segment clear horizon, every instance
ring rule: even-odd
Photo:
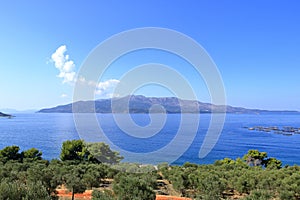
[[[74,83],[80,79],[77,75],[90,52],[98,45],[111,36],[130,29],[148,27],[160,27],[174,30],[182,33],[190,37],[203,46],[216,64],[223,80],[227,99],[226,104],[236,107],[252,108],[272,110],[293,110],[300,111],[300,95],[298,79],[300,72],[300,28],[298,24],[300,20],[300,14],[298,10],[300,2],[291,0],[287,2],[277,1],[226,2],[212,1],[190,1],[184,3],[180,1],[150,1],[102,2],[92,1],[88,4],[83,2],[61,2],[57,0],[49,2],[35,2],[30,0],[25,2],[2,2],[0,9],[0,22],[1,26],[0,43],[1,94],[0,109],[35,110],[65,104],[72,102]],[[115,61],[98,82],[88,83],[96,87],[96,98],[108,98],[124,74],[143,63],[162,63],[179,72],[192,85],[198,101],[210,103],[210,95],[203,80],[197,76],[190,63],[167,52],[149,49],[128,53]],[[136,89],[135,93],[147,96],[175,96],[173,92],[161,86],[153,84]]]

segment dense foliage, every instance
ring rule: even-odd
[[[160,168],[164,178],[170,180],[176,190],[180,191],[183,196],[190,197],[194,199],[229,199],[235,196],[245,200],[256,199],[281,199],[283,200],[300,199],[300,166],[287,166],[281,168],[282,162],[274,158],[268,158],[266,153],[255,150],[249,150],[248,154],[245,155],[243,160],[239,158],[235,160],[226,158],[223,160],[216,161],[214,165],[198,165],[187,163],[182,166],[165,166]]]
[[[143,199],[148,200],[155,200],[156,196],[156,195],[153,189],[155,188],[156,184],[156,177],[150,176],[152,175],[138,174],[120,174],[119,176],[115,178],[115,182],[113,186],[113,191],[114,191],[116,195],[118,200],[139,200]]]
[[[81,161],[96,163],[104,163],[115,164],[120,162],[123,158],[123,157],[119,155],[119,153],[110,149],[109,145],[100,142],[98,143],[86,143],[82,140],[69,140],[64,142],[63,143],[60,158],[63,161],[72,161],[83,162]]]
[[[166,163],[159,165],[157,169],[149,165],[140,165],[132,163],[118,163],[122,157],[118,153],[111,150],[108,145],[102,143],[98,144],[87,144],[80,140],[65,141],[62,147],[61,160],[46,161],[42,159],[42,153],[35,148],[20,152],[20,148],[16,146],[6,147],[0,151],[0,196],[1,200],[57,199],[56,189],[62,185],[69,189],[73,194],[83,192],[87,189],[93,189],[92,200],[154,200],[156,193],[175,194],[196,199],[232,199],[255,200],[280,199],[285,200],[300,199],[300,166],[286,166],[282,167],[282,163],[277,159],[268,157],[267,153],[251,150],[242,158],[234,160],[227,158],[218,161],[210,165],[201,165],[186,163],[182,166],[170,166]],[[113,165],[108,165],[103,162],[94,161],[97,156],[101,160]],[[91,154],[93,150],[97,155]]]

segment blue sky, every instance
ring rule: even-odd
[[[88,55],[98,44],[114,34],[134,28],[149,27],[161,27],[176,30],[191,37],[206,49],[218,67],[223,79],[226,90],[227,104],[252,108],[300,110],[300,92],[299,88],[300,62],[300,1],[230,1],[132,1],[53,1],[43,2],[30,0],[28,1],[2,1],[0,8],[0,50],[1,90],[0,108],[31,109],[38,109],[71,102],[73,93],[73,85],[67,82],[63,83],[64,79],[62,75],[58,77],[61,72],[51,57],[58,48],[65,45],[66,49],[65,55],[70,55],[66,61],[73,61],[71,72],[77,73]],[[103,81],[118,80],[122,74],[136,65],[154,61],[167,64],[182,72],[192,84],[196,84],[195,88],[199,100],[206,101],[211,100],[202,82],[198,86],[196,78],[193,74],[193,70],[185,70],[189,66],[181,60],[164,52],[157,52],[149,50],[122,58],[106,74]],[[155,86],[149,86],[136,92],[149,96],[168,96],[170,93]]]

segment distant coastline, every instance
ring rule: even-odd
[[[289,113],[296,114],[300,114],[300,112],[296,111],[277,111],[254,109],[249,109],[241,107],[235,107],[227,105],[216,105],[209,103],[205,103],[195,100],[185,100],[174,97],[147,97],[140,95],[130,95],[125,97],[106,99],[101,99],[93,101],[80,101],[64,105],[60,105],[55,107],[42,109],[37,112],[40,113],[95,113],[146,113],[166,113],[170,114],[175,113],[226,113],[243,114],[247,114],[280,113],[284,114]]]
[[[0,117],[9,117],[7,118],[13,117],[13,115],[7,114],[0,112]]]

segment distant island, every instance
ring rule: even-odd
[[[130,95],[125,97],[106,99],[101,99],[93,101],[80,101],[64,105],[60,105],[52,108],[48,108],[42,109],[37,112],[42,113],[90,113],[94,112],[99,113],[149,113],[151,108],[151,112],[156,113],[163,113],[162,109],[159,109],[157,105],[163,107],[166,113],[213,113],[229,113],[250,114],[273,113],[300,113],[296,111],[274,111],[254,109],[248,109],[240,107],[236,107],[225,105],[216,105],[208,103],[204,103],[199,101],[193,100],[185,100],[174,97],[147,97],[140,95]],[[112,105],[114,105],[114,109],[112,109]]]
[[[12,115],[8,114],[7,114],[0,112],[0,117],[8,117],[9,118],[14,117]]]

